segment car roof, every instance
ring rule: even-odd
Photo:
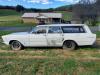
[[[47,25],[37,25],[40,26],[84,26],[86,24],[49,24]]]

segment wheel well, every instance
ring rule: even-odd
[[[10,44],[14,41],[18,41],[22,46],[23,47],[25,46],[20,42],[17,40],[12,40],[8,43]]]
[[[18,41],[16,40],[12,40],[8,43],[10,44],[14,41]]]
[[[79,45],[75,42],[77,41],[71,40],[65,40],[63,43],[63,44],[68,41],[73,41],[76,45],[77,46]]]

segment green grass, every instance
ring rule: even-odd
[[[100,38],[100,32],[98,31],[99,32],[95,32],[98,38]]]
[[[11,26],[16,27],[20,27],[29,26],[27,27],[32,26],[36,25],[37,24],[29,23],[23,23],[23,21],[21,17],[21,15],[10,15],[8,16],[0,16],[0,27],[5,26]]]
[[[11,15],[7,16],[0,16],[0,26],[14,26],[22,24],[22,20],[20,16],[16,15]]]
[[[17,16],[19,15],[10,15],[8,16],[2,16],[0,17],[0,21],[16,21],[21,20],[21,15]]]
[[[52,50],[55,54],[59,54],[58,55],[54,56],[56,55],[49,56],[43,55],[42,54],[47,52],[45,51],[41,52],[37,51],[18,51],[20,52],[12,51],[6,51],[2,52],[0,49],[0,75],[99,75],[100,73],[100,61],[95,59],[91,60],[92,59],[89,59],[89,55],[94,52],[90,51],[90,53],[89,53],[85,51],[85,52],[80,51],[81,55],[83,55],[83,54],[87,53],[88,56],[86,58],[85,56],[87,55],[84,55],[84,57],[81,57],[80,55],[76,55],[77,53],[77,51],[71,52],[64,51],[62,54],[61,51],[58,53],[56,49],[56,51]],[[60,56],[65,55],[63,56],[67,58],[64,58]],[[35,54],[39,53],[38,54],[38,55]],[[82,59],[85,58],[87,59]]]
[[[32,27],[36,26],[36,24],[30,23],[24,23],[21,21],[10,21],[8,22],[2,22],[0,23],[0,27],[7,27],[5,26],[10,27]]]
[[[22,14],[14,10],[4,9],[0,9],[0,16],[4,16],[13,15],[20,15]]]
[[[1,63],[0,61],[0,75],[64,75],[69,74],[71,75],[73,72],[72,73],[70,72],[76,70],[72,68],[76,68],[75,63],[73,63],[70,59],[68,60],[57,60],[43,59],[32,59],[34,60],[30,59],[25,59],[27,60],[19,59],[13,59],[15,60],[11,59],[3,59],[5,60],[1,59],[0,58]],[[68,63],[70,63],[70,65],[65,65]]]
[[[0,38],[2,35],[6,35],[14,32],[11,31],[0,31]]]
[[[58,59],[60,60],[56,59],[0,59],[1,63],[0,61],[0,75],[99,75],[100,73],[100,61],[81,61],[70,58],[71,59]]]
[[[98,54],[94,54],[91,56],[98,58],[100,58],[100,54],[96,53]]]

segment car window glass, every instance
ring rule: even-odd
[[[50,26],[48,32],[49,33],[62,33],[62,31],[60,27],[61,26]]]
[[[47,32],[46,31],[47,27],[43,26],[38,26],[40,27],[37,27],[33,29],[33,33],[39,34],[43,34]]]
[[[83,27],[81,26],[62,26],[63,33],[85,33],[85,31]]]
[[[36,33],[36,28],[38,27],[35,27],[32,29],[32,33]]]

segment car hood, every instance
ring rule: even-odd
[[[2,37],[6,37],[19,35],[26,35],[30,33],[27,32],[19,32],[15,33],[12,33],[7,35],[3,35]]]
[[[18,32],[16,33],[12,33],[8,35],[25,35],[30,33],[26,32]]]

